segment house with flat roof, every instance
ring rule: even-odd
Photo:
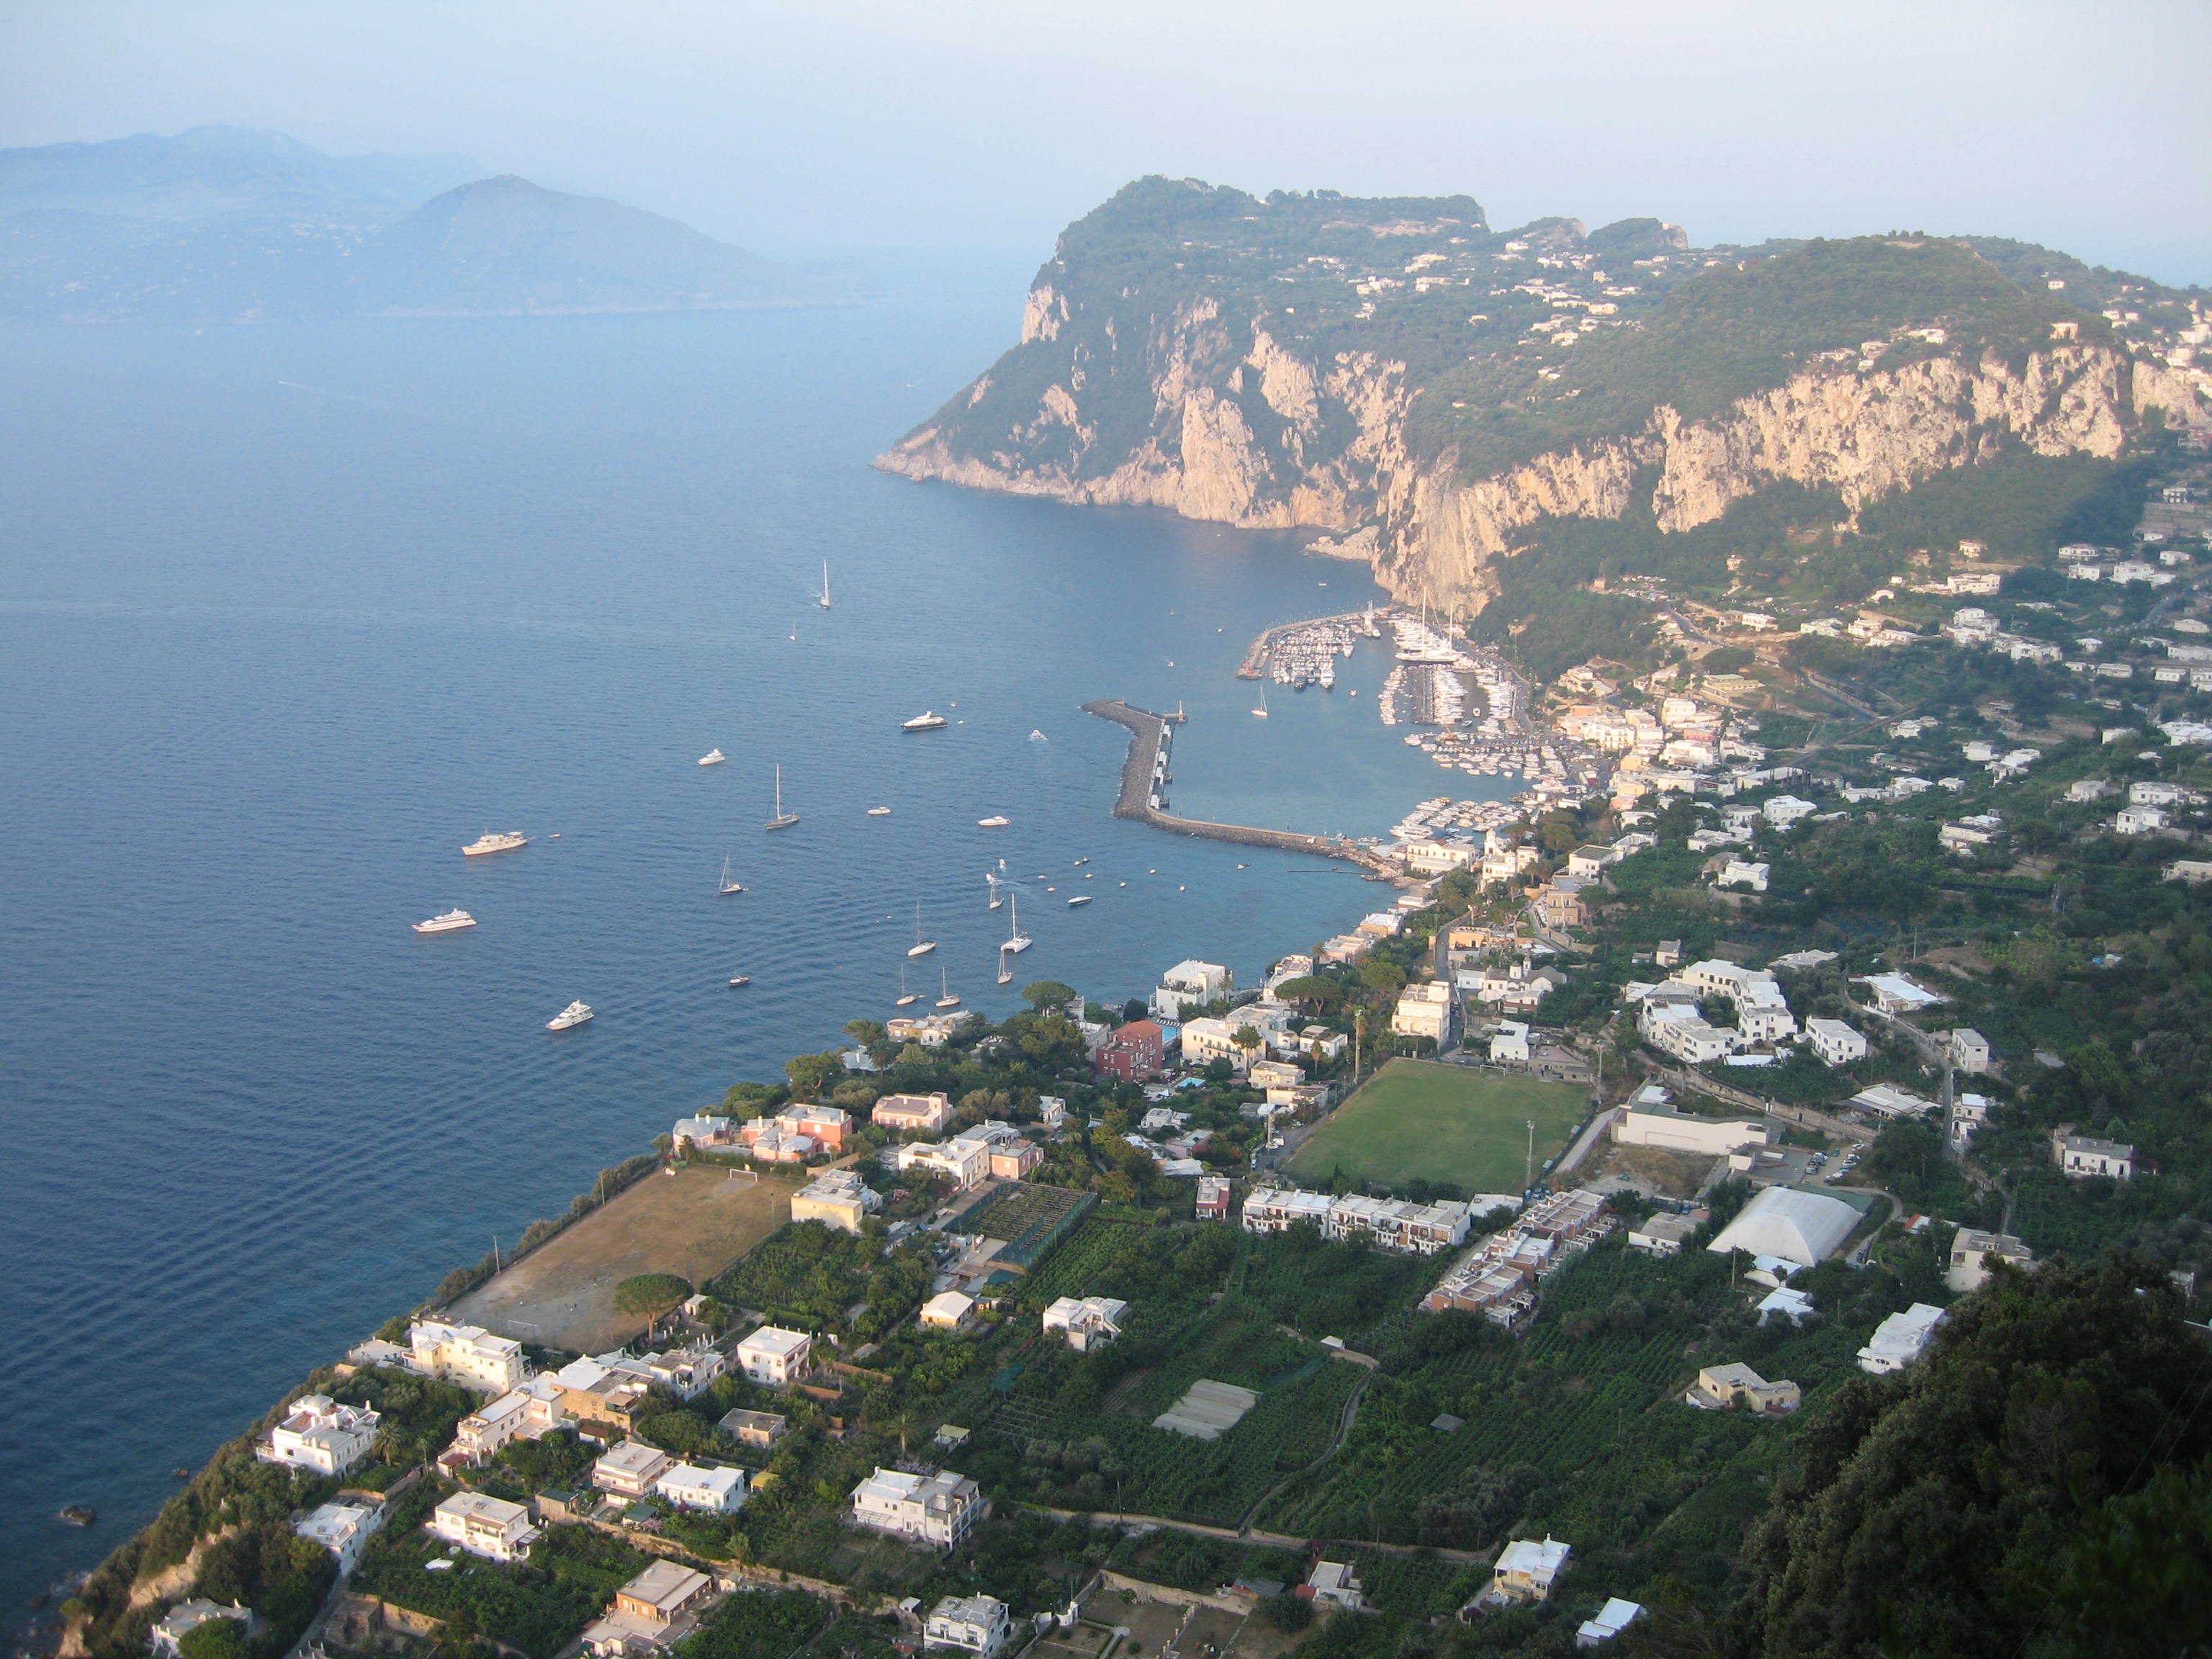
[[[1599,1612],[1577,1628],[1575,1643],[1578,1650],[1594,1649],[1618,1636],[1644,1612],[1642,1605],[1618,1597],[1608,1599]]]
[[[865,1218],[882,1208],[883,1200],[850,1169],[826,1169],[792,1196],[790,1214],[792,1221],[817,1220],[854,1234],[860,1233]]]
[[[1351,1612],[1361,1611],[1365,1605],[1360,1583],[1352,1567],[1346,1563],[1322,1560],[1316,1563],[1304,1586],[1308,1599]]]
[[[1091,1295],[1082,1298],[1060,1297],[1042,1311],[1041,1329],[1046,1333],[1060,1332],[1070,1347],[1078,1352],[1087,1352],[1091,1346],[1115,1340],[1121,1333],[1121,1320],[1127,1310],[1127,1301]]]
[[[449,1474],[456,1468],[480,1464],[507,1443],[519,1439],[534,1439],[559,1426],[570,1416],[563,1405],[564,1391],[556,1376],[540,1375],[489,1402],[459,1422],[453,1441],[438,1461]]]
[[[518,1387],[531,1373],[520,1343],[472,1326],[458,1326],[434,1321],[417,1321],[410,1327],[410,1353],[404,1364],[417,1373],[496,1396]]]
[[[706,1575],[674,1561],[660,1560],[652,1564],[618,1590],[612,1606],[581,1635],[584,1648],[597,1659],[619,1659],[665,1651],[696,1629],[696,1611],[713,1593],[714,1582]]]
[[[730,1467],[709,1467],[678,1462],[671,1465],[653,1481],[653,1492],[681,1509],[714,1513],[731,1513],[741,1507],[747,1497],[747,1480],[744,1470]]]
[[[1099,1073],[1127,1082],[1143,1082],[1160,1074],[1165,1065],[1166,1038],[1161,1024],[1149,1018],[1126,1024],[1107,1036],[1092,1053],[1093,1065]]]
[[[1954,1235],[1946,1274],[1947,1286],[1962,1295],[1978,1288],[1991,1277],[1993,1265],[2001,1260],[2027,1269],[2034,1266],[2033,1252],[2016,1237],[1961,1227]]]
[[[526,1506],[476,1492],[458,1492],[438,1504],[425,1526],[432,1534],[483,1558],[502,1562],[526,1560],[540,1530],[532,1525]]]
[[[1805,1028],[1808,1043],[1816,1056],[1831,1067],[1844,1066],[1865,1057],[1869,1050],[1866,1037],[1844,1021],[1823,1018],[1808,1019]]]
[[[593,1463],[592,1480],[597,1488],[616,1496],[635,1498],[649,1495],[656,1481],[673,1466],[673,1460],[665,1452],[644,1441],[627,1440],[611,1449]]]
[[[181,1639],[192,1630],[216,1619],[230,1619],[250,1627],[252,1616],[250,1609],[235,1603],[227,1606],[197,1598],[178,1603],[149,1631],[149,1648],[161,1659],[179,1659]]]
[[[772,1449],[788,1431],[788,1418],[781,1414],[740,1409],[728,1413],[717,1422],[718,1429],[742,1444],[763,1449]]]
[[[855,1487],[850,1496],[852,1521],[856,1526],[945,1548],[957,1543],[990,1510],[975,1481],[951,1472],[920,1473],[878,1468]]]
[[[1547,1601],[1572,1552],[1571,1545],[1547,1536],[1542,1540],[1522,1540],[1508,1542],[1493,1565],[1490,1594],[1498,1600],[1512,1603]]]
[[[940,1134],[951,1122],[954,1110],[948,1096],[940,1092],[926,1095],[890,1094],[877,1101],[870,1118],[876,1126],[902,1133],[914,1132]]]
[[[349,1572],[357,1563],[361,1549],[384,1519],[382,1509],[366,1504],[331,1502],[322,1504],[294,1524],[295,1534],[331,1552],[342,1572]]]
[[[1199,1178],[1196,1189],[1194,1212],[1195,1218],[1201,1220],[1227,1220],[1232,1200],[1232,1183],[1228,1178],[1216,1176],[1203,1176]]]
[[[1226,999],[1234,988],[1234,975],[1226,966],[1186,959],[1167,970],[1152,996],[1152,1011],[1157,1018],[1178,1022],[1188,1008],[1203,1006]]]
[[[945,1596],[938,1601],[924,1623],[923,1649],[957,1650],[988,1659],[1007,1644],[1012,1634],[1012,1625],[1006,1606],[987,1594],[968,1596]]]
[[[1703,1409],[1729,1410],[1740,1401],[1755,1413],[1779,1416],[1795,1412],[1802,1401],[1799,1385],[1787,1380],[1769,1382],[1748,1365],[1739,1363],[1701,1368],[1696,1382],[1684,1396],[1685,1402]]]
[[[294,1401],[285,1415],[255,1447],[258,1458],[332,1476],[345,1473],[370,1452],[377,1438],[380,1413],[368,1408],[339,1405],[325,1395],[308,1395]]]
[[[1983,1035],[1972,1028],[1958,1028],[1948,1033],[1948,1046],[1950,1060],[1957,1071],[1975,1074],[1986,1074],[1992,1069],[1993,1059],[1990,1045]]]
[[[1875,1376],[1902,1370],[1922,1356],[1936,1327],[1946,1320],[1946,1310],[1929,1304],[1915,1304],[1905,1312],[1890,1315],[1875,1329],[1866,1346],[1857,1352],[1856,1359],[1861,1369]]]
[[[1654,1255],[1678,1255],[1684,1243],[1698,1224],[1687,1215],[1665,1212],[1657,1212],[1630,1227],[1626,1240],[1628,1246]]]
[[[810,1367],[812,1338],[806,1334],[764,1325],[741,1341],[735,1352],[738,1365],[750,1381],[769,1387],[786,1388],[801,1379]]]

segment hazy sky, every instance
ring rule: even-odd
[[[1264,189],[1326,186],[1356,193],[1474,193],[1501,227],[1553,212],[1590,222],[1652,213],[1682,223],[1698,241],[1908,228],[2009,234],[2179,282],[2212,282],[2211,4],[2205,0],[1645,0],[1635,4],[1410,0],[10,0],[0,15],[0,145],[104,137],[219,121],[278,128],[333,152],[459,150],[495,169],[618,197],[773,253],[837,254],[969,246],[1044,253],[1055,230],[1133,176],[1156,172]]]

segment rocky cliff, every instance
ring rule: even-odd
[[[1735,501],[1784,482],[1834,494],[1848,512],[1945,471],[2010,454],[2118,456],[2152,404],[2170,421],[2212,422],[2201,377],[2157,362],[2069,301],[2021,288],[1960,242],[1872,240],[1756,250],[1691,250],[1674,228],[1644,220],[1591,233],[1569,220],[1492,233],[1472,201],[1357,203],[1330,196],[1258,198],[1184,183],[1148,179],[1070,228],[1030,293],[1020,343],[877,465],[906,476],[1091,503],[1146,504],[1244,527],[1315,527],[1325,550],[1367,557],[1394,592],[1480,606],[1496,589],[1492,564],[1545,518],[1615,518],[1640,504],[1665,532],[1711,522]]]

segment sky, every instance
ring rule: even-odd
[[[623,199],[784,258],[983,252],[1042,259],[1056,230],[1132,178],[1153,172],[1254,189],[1330,187],[1354,194],[1474,194],[1500,228],[1555,213],[1597,223],[1650,214],[1682,224],[1698,243],[1905,229],[2014,235],[2176,283],[2212,283],[2212,5],[2200,0],[1654,0],[1628,5],[1389,0],[13,0],[0,13],[0,147],[108,137],[218,122],[278,129],[335,154],[460,152],[497,171]]]

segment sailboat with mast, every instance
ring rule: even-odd
[[[960,1006],[962,998],[950,993],[946,980],[946,969],[940,968],[940,998],[933,1004],[939,1010],[949,1010]]]
[[[1013,976],[1006,950],[1002,946],[999,957],[999,964],[997,975],[997,983],[1002,986],[1011,983]]]
[[[987,872],[986,878],[989,895],[988,908],[993,910],[1002,908],[1006,899],[1000,890],[1000,878],[995,872]]]
[[[1265,719],[1269,717],[1269,712],[1267,706],[1264,687],[1260,690],[1260,706],[1249,711],[1254,716]]]
[[[1023,933],[1019,928],[1018,902],[1010,894],[1010,903],[1012,909],[1012,930],[1008,940],[1000,947],[1002,953],[1018,953],[1029,948],[1033,942],[1030,937]]]
[[[787,828],[799,821],[799,814],[785,812],[781,801],[781,770],[779,763],[775,769],[774,801],[774,814],[765,825],[765,829],[771,831]]]
[[[732,860],[726,855],[725,868],[717,890],[720,895],[726,896],[744,893],[747,890],[744,884],[733,879],[731,868]]]
[[[925,938],[922,927],[921,902],[917,901],[915,906],[915,927],[916,943],[906,952],[909,957],[917,957],[929,953],[936,950],[936,942]]]
[[[826,610],[831,608],[830,586],[826,558],[823,563],[822,589],[817,599],[817,607]]]
[[[921,994],[913,992],[908,988],[903,964],[900,968],[901,981],[900,994],[895,1000],[895,1006],[904,1007],[909,1006],[920,1000]]]

